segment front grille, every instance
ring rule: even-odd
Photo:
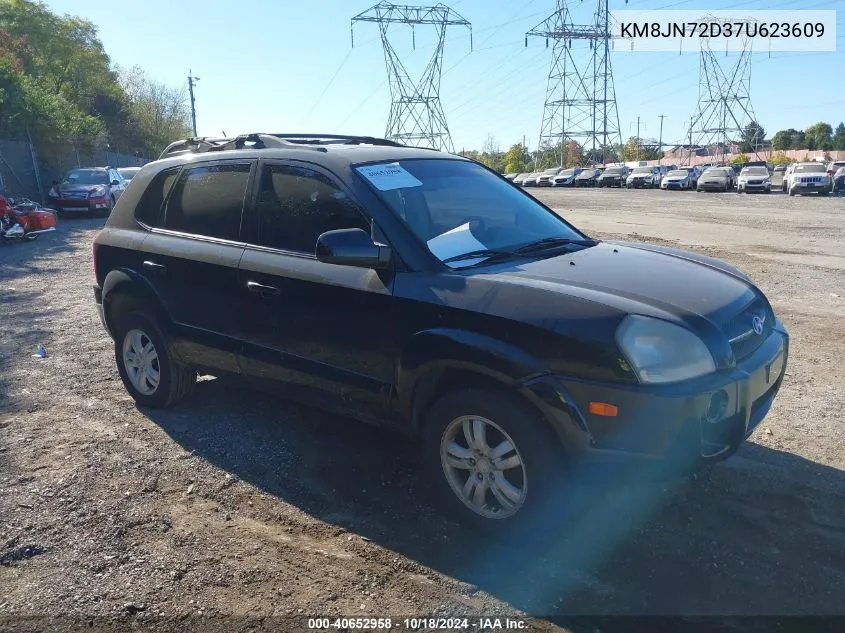
[[[759,180],[751,180],[746,184],[753,185],[761,185],[763,181]]]
[[[801,177],[800,180],[801,183],[818,183],[822,182],[822,178],[818,176],[814,177]]]
[[[64,192],[61,197],[68,199],[84,199],[89,195],[85,192]]]
[[[737,361],[741,361],[755,352],[771,333],[774,327],[774,314],[762,298],[758,297],[737,314],[721,325],[723,331],[731,342],[732,351]],[[754,329],[755,316],[762,319],[762,331],[758,334]]]

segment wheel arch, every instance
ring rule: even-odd
[[[398,369],[397,392],[398,405],[404,419],[409,420],[412,434],[419,435],[422,431],[426,414],[434,403],[446,392],[464,388],[474,388],[494,391],[507,397],[537,413],[561,441],[572,435],[570,424],[578,425],[576,420],[565,421],[546,415],[532,391],[526,385],[549,374],[539,359],[508,343],[486,335],[454,329],[439,329],[421,332],[413,336],[402,352]]]
[[[153,315],[163,329],[168,328],[171,322],[163,301],[151,283],[135,271],[121,268],[110,271],[106,276],[103,282],[102,291],[103,313],[106,327],[111,335],[115,335],[116,316],[124,311],[137,307],[142,308]]]

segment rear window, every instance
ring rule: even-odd
[[[165,216],[165,228],[186,233],[235,241],[239,239],[241,219],[250,168],[249,162],[239,164],[220,164],[200,166],[184,170],[177,180],[167,204]]]

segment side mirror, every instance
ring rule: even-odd
[[[328,231],[318,237],[316,247],[316,256],[319,261],[332,264],[377,269],[387,268],[391,260],[391,248],[383,245],[377,245],[366,231],[358,228]]]
[[[116,180],[112,180],[111,183],[112,186],[118,186],[120,185],[120,181],[115,179]]]

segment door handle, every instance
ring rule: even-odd
[[[276,287],[259,284],[260,283],[249,281],[246,285],[248,290],[253,293],[266,296],[269,295],[280,295],[280,289]]]
[[[147,260],[142,263],[142,266],[147,269],[156,272],[162,273],[166,272],[166,266]]]

